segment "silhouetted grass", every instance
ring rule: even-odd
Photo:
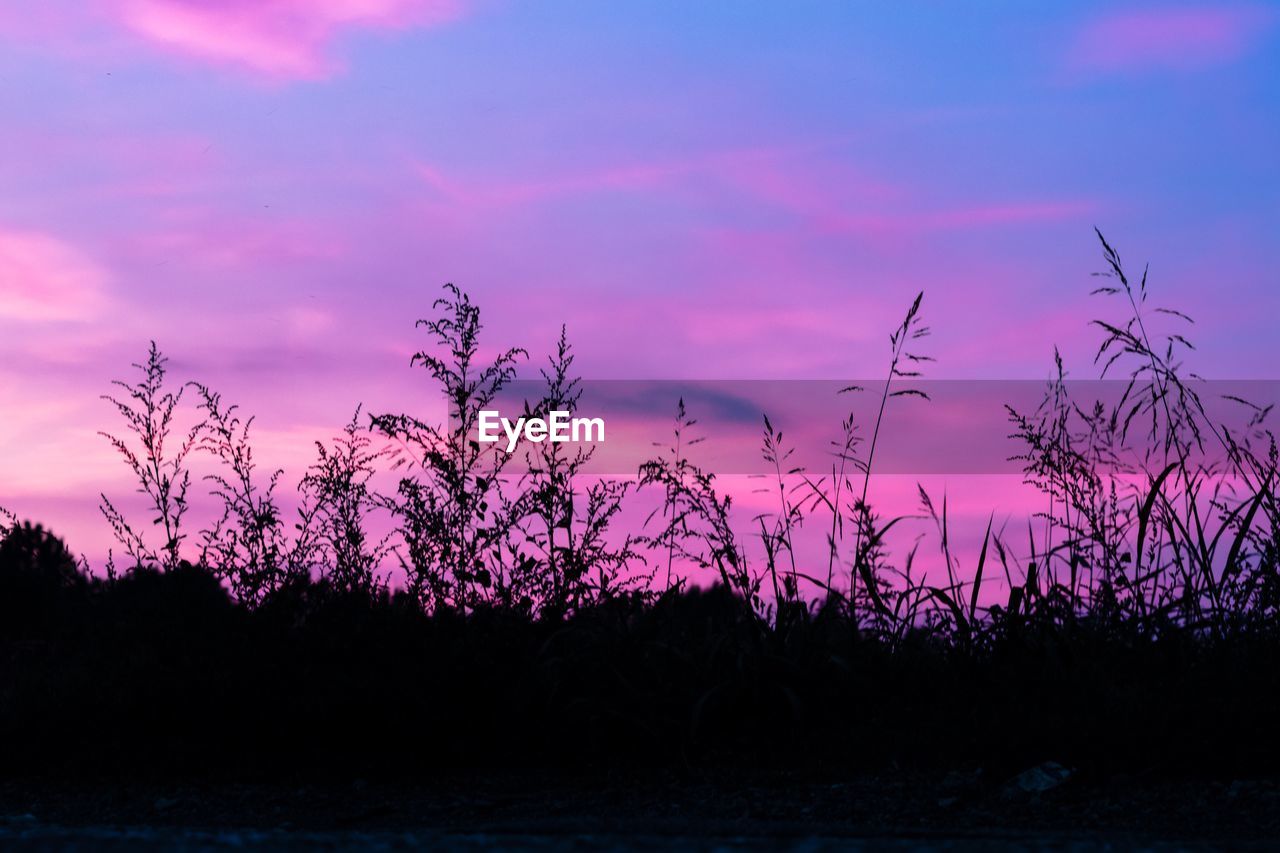
[[[151,526],[130,520],[104,495],[102,509],[130,566],[95,578],[49,533],[5,515],[0,551],[0,729],[7,769],[422,773],[447,767],[756,765],[830,772],[897,765],[1017,767],[1047,759],[1098,770],[1273,771],[1280,756],[1275,661],[1280,645],[1275,443],[1257,406],[1241,433],[1211,419],[1183,362],[1189,317],[1148,307],[1146,275],[1134,283],[1104,239],[1107,282],[1098,292],[1121,305],[1120,317],[1100,320],[1099,369],[1128,379],[1123,400],[1110,408],[1070,399],[1061,362],[1036,412],[1009,411],[1029,482],[1044,494],[1047,508],[1011,537],[988,522],[972,563],[955,554],[947,501],[920,491],[922,516],[934,525],[937,557],[926,572],[916,542],[899,554],[892,540],[905,518],[879,515],[871,486],[877,437],[924,364],[921,294],[890,337],[889,366],[865,455],[853,418],[842,424],[830,473],[817,477],[792,466],[785,436],[765,417],[762,452],[774,472],[763,487],[777,507],[738,530],[731,500],[689,457],[697,422],[680,400],[670,442],[629,482],[583,481],[589,453],[540,444],[524,476],[507,473],[508,456],[471,440],[478,416],[512,379],[525,351],[513,349],[484,360],[479,309],[452,286],[425,326],[435,347],[412,360],[447,393],[452,415],[444,427],[401,413],[353,419],[304,477],[297,520],[287,519],[276,500],[280,471],[258,472],[245,421],[212,390],[195,384],[195,426],[172,437],[186,386],[171,387],[164,358],[153,344],[137,383],[118,382],[126,435],[112,438],[155,513]],[[563,332],[529,413],[577,406],[572,350]],[[186,526],[193,453],[217,461],[209,490],[222,511],[192,538]],[[635,491],[659,492],[661,503],[641,529],[622,529],[622,507]],[[796,541],[807,534],[825,539],[821,562],[807,566]],[[1010,592],[996,605],[982,589],[998,573]],[[393,494],[373,488],[375,473],[391,469],[399,480]],[[689,583],[693,571],[707,571],[719,585],[703,591]],[[1157,341],[1150,331],[1157,316],[1179,325]],[[386,580],[390,563],[404,571],[403,589]],[[1210,444],[1222,462],[1199,462]]]
[[[0,727],[6,771],[208,775],[232,773],[419,774],[456,768],[777,766],[823,774],[901,766],[982,766],[997,774],[1048,759],[1091,770],[1242,773],[1273,769],[1280,752],[1275,720],[1280,639],[1272,633],[1217,639],[1182,628],[1151,637],[1138,627],[1082,618],[1069,634],[1045,622],[991,628],[980,651],[946,643],[929,631],[908,632],[899,644],[861,635],[843,615],[797,616],[780,629],[759,621],[723,588],[673,592],[652,600],[620,596],[561,617],[536,618],[505,608],[423,611],[411,595],[364,595],[309,581],[278,589],[252,608],[233,601],[212,573],[184,563],[167,572],[139,568],[112,582],[79,578],[55,542],[21,528],[0,551],[0,578],[6,606]]]

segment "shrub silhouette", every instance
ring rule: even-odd
[[[87,578],[64,542],[38,525],[25,522],[11,525],[0,540],[0,632],[9,638],[30,636],[49,624],[61,619],[67,606],[83,597],[88,585]]]

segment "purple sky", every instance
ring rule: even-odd
[[[7,0],[0,20],[0,503],[87,538],[97,491],[128,488],[97,429],[114,425],[100,394],[157,338],[180,378],[207,381],[256,414],[261,456],[297,478],[314,438],[328,435],[361,401],[375,409],[412,409],[430,396],[406,361],[420,340],[411,327],[447,280],[469,289],[485,311],[490,342],[544,353],[565,321],[588,378],[840,378],[882,374],[887,333],[922,288],[935,377],[1045,377],[1056,341],[1076,375],[1086,379],[1096,337],[1084,324],[1106,306],[1086,297],[1100,261],[1091,226],[1101,226],[1135,268],[1149,259],[1156,299],[1196,315],[1197,369],[1214,377],[1273,377],[1280,200],[1280,6],[1240,4],[967,4],[506,2],[499,0]]]

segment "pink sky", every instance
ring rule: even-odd
[[[1091,4],[994,10],[867,8],[844,3],[716,5],[541,3],[506,0],[92,0],[18,1],[0,11],[0,409],[0,505],[46,520],[93,554],[106,542],[93,510],[97,492],[129,488],[97,430],[112,425],[101,395],[155,337],[180,378],[207,381],[257,415],[261,454],[296,480],[311,448],[356,408],[415,409],[432,398],[406,362],[419,343],[412,326],[447,280],[469,289],[484,309],[491,342],[545,353],[565,322],[588,378],[831,378],[872,376],[883,370],[886,337],[916,292],[924,289],[933,377],[1045,378],[1057,342],[1076,377],[1092,377],[1091,274],[1101,266],[1091,227],[1101,226],[1135,268],[1149,259],[1154,298],[1197,316],[1195,367],[1211,377],[1272,377],[1280,196],[1280,55],[1275,14],[1255,4]],[[997,498],[988,484],[956,482],[975,508]]]

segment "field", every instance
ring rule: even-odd
[[[135,517],[105,494],[100,507],[117,543],[109,565],[91,568],[43,528],[8,515],[0,558],[0,763],[9,778],[123,778],[147,785],[302,779],[329,786],[364,778],[409,789],[462,773],[686,779],[762,778],[809,792],[874,779],[918,779],[945,826],[951,802],[1034,802],[1117,784],[1229,786],[1276,773],[1280,581],[1275,442],[1266,426],[1267,407],[1240,400],[1244,429],[1211,419],[1200,381],[1182,363],[1191,354],[1190,317],[1149,305],[1147,276],[1132,277],[1104,239],[1100,298],[1115,314],[1097,321],[1099,372],[1127,382],[1123,404],[1107,408],[1068,398],[1061,368],[1037,411],[1009,411],[1027,478],[1045,502],[1012,537],[987,525],[975,560],[957,557],[947,503],[921,491],[921,514],[935,530],[928,541],[898,538],[906,516],[882,514],[869,498],[880,429],[928,366],[921,296],[891,333],[875,422],[845,425],[829,473],[792,470],[783,436],[763,417],[762,450],[778,505],[743,525],[716,477],[687,458],[696,418],[680,403],[670,442],[628,479],[583,477],[588,452],[538,444],[526,470],[514,474],[504,453],[472,440],[478,418],[523,366],[527,353],[482,346],[479,308],[452,286],[434,306],[415,365],[446,393],[452,410],[444,426],[399,413],[359,415],[319,455],[285,511],[278,474],[256,467],[248,419],[209,387],[173,383],[157,348],[111,394],[123,423],[105,433],[134,475],[149,512]],[[571,346],[562,334],[529,412],[574,411],[578,396]],[[920,794],[870,798],[883,815],[897,815]],[[196,501],[212,502],[214,522],[192,530],[187,512]],[[642,524],[626,508],[641,494],[657,507]],[[829,795],[781,799],[831,810]],[[1017,780],[1036,768],[1051,778],[1028,788]],[[218,466],[204,481],[192,473],[197,458]],[[993,577],[1009,592],[992,599]]]

